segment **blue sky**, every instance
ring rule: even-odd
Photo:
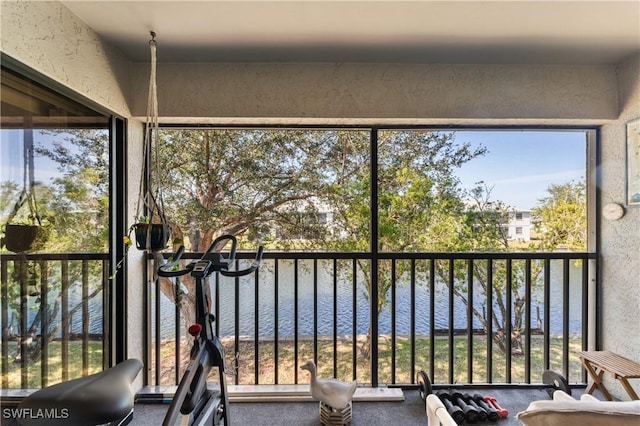
[[[465,164],[457,173],[465,189],[473,188],[475,182],[483,180],[489,188],[493,187],[491,198],[505,203],[520,210],[529,210],[537,204],[539,199],[548,195],[546,189],[552,184],[562,184],[572,181],[584,180],[586,176],[586,133],[582,131],[492,131],[456,131],[456,143],[470,142],[474,146],[482,145],[488,147],[488,153]]]
[[[535,206],[539,199],[547,195],[546,190],[551,184],[561,184],[574,180],[584,180],[586,173],[586,135],[584,131],[518,131],[496,130],[476,131],[456,130],[456,143],[470,142],[473,146],[483,145],[489,149],[487,154],[472,160],[456,171],[465,189],[472,189],[477,181],[484,181],[492,190],[492,199],[501,201],[520,210],[528,210]],[[21,131],[10,131],[3,129],[1,138],[6,139],[1,145],[2,169],[1,180],[13,180],[22,183],[22,158]],[[59,173],[49,160],[36,156],[36,180],[47,181]],[[34,138],[37,144],[42,141],[43,136],[38,132],[34,132]]]

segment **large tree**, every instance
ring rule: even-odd
[[[375,238],[380,252],[453,251],[466,251],[469,247],[468,240],[464,238],[466,223],[464,213],[464,193],[455,174],[457,168],[473,158],[484,153],[484,148],[471,149],[469,144],[456,144],[454,134],[422,130],[418,131],[388,131],[380,132],[377,146],[378,234]],[[369,250],[370,238],[368,227],[371,219],[370,210],[370,175],[369,164],[365,164],[355,179],[344,178],[347,183],[337,185],[330,202],[340,228],[339,237],[332,241],[335,248],[345,251]],[[388,301],[388,294],[393,282],[391,262],[379,262],[375,269],[360,261],[360,269],[363,273],[367,297],[373,293],[371,272],[377,272],[377,314],[381,313]],[[365,357],[369,356],[371,345],[371,328],[360,353]],[[405,274],[407,265],[399,262],[396,266],[397,277]]]
[[[360,131],[276,130],[218,129],[214,130],[163,130],[160,137],[162,181],[158,183],[163,190],[167,214],[175,236],[193,251],[204,251],[215,235],[227,233],[241,237],[241,242],[249,242],[248,248],[254,249],[257,242],[273,246],[274,235],[279,235],[277,247],[281,249],[291,244],[300,249],[312,246],[317,249],[319,243],[329,231],[318,219],[318,210],[340,179],[351,182],[368,163],[368,132]],[[181,301],[181,315],[188,320],[194,316],[194,281],[186,275],[181,282],[188,289]],[[171,300],[175,299],[174,282],[161,278],[161,291]],[[300,235],[320,237],[302,240],[292,237]]]
[[[204,250],[215,234],[230,233],[252,239],[269,239],[277,229],[279,249],[292,240],[300,249],[301,240],[288,238],[295,235],[308,235],[305,241],[310,248],[346,251],[369,251],[371,238],[370,218],[371,181],[369,132],[354,130],[330,131],[302,130],[173,130],[161,132],[162,166],[168,214],[179,237],[185,231],[192,250]],[[427,251],[466,251],[474,248],[473,239],[467,238],[470,225],[465,212],[464,194],[454,173],[458,167],[484,152],[483,148],[471,149],[469,144],[457,144],[452,133],[417,130],[417,131],[380,131],[378,141],[378,233],[377,238],[378,250],[382,252]],[[378,314],[384,308],[391,283],[389,263],[380,263],[378,267]],[[192,281],[185,277],[183,283],[189,290],[181,302],[182,315],[186,318],[193,316]],[[367,295],[372,294],[372,278],[370,264],[360,263]],[[329,225],[315,219],[320,206],[334,215]],[[174,297],[174,283],[162,279],[161,290],[170,298]],[[496,227],[487,227],[474,238],[491,239],[486,233],[495,231]],[[368,355],[371,342],[367,339],[362,354]]]

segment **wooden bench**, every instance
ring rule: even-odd
[[[610,402],[612,397],[602,382],[602,377],[605,371],[612,374],[622,385],[632,400],[636,400],[640,399],[627,380],[640,378],[640,363],[628,359],[609,351],[583,351],[578,354],[583,365],[593,380],[593,382],[585,393],[592,394],[597,387]]]

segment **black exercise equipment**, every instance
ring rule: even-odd
[[[497,421],[500,417],[498,413],[495,408],[487,403],[482,395],[475,393],[471,398],[475,403],[479,407],[483,409],[487,415],[488,421]]]
[[[122,426],[128,424],[132,420],[135,395],[131,386],[143,366],[142,362],[136,359],[130,359],[120,363],[109,369],[102,372],[57,384],[38,390],[26,398],[19,404],[15,413],[23,417],[18,420],[23,426],[78,426],[95,425]]]
[[[442,390],[437,392],[436,391],[436,396],[441,400],[450,416],[451,416],[458,425],[465,423],[465,415],[461,407],[457,405],[452,401],[450,393],[447,391]]]
[[[433,393],[431,382],[426,373],[426,372],[421,370],[417,374],[417,382],[419,386],[419,390],[422,401],[426,401],[426,396]]]
[[[556,390],[561,390],[571,396],[571,389],[566,379],[561,375],[555,372],[550,370],[546,370],[543,374],[542,379],[548,393],[551,398]]]
[[[215,239],[199,260],[186,265],[184,269],[173,270],[179,263],[184,251],[183,245],[172,257],[172,261],[158,268],[158,275],[162,277],[178,277],[189,273],[196,281],[196,323],[189,327],[189,333],[195,338],[191,351],[191,361],[180,382],[163,422],[163,426],[173,426],[179,417],[182,425],[204,425],[209,418],[212,425],[229,425],[229,404],[225,374],[226,369],[223,345],[213,331],[214,316],[209,312],[210,303],[206,278],[215,273],[230,277],[238,277],[250,274],[256,271],[260,265],[263,253],[263,247],[259,247],[254,260],[247,269],[234,270],[237,241],[233,235],[224,235]],[[218,369],[219,389],[209,389],[207,385],[208,374],[214,366]],[[221,251],[230,243],[229,253],[225,256]]]
[[[543,386],[551,397],[556,390],[560,390],[570,395],[571,395],[571,388],[565,378],[561,375],[551,370],[545,370],[542,376]],[[433,393],[431,382],[425,371],[420,370],[417,374],[417,382],[422,400],[426,402],[426,396]]]
[[[489,418],[488,412],[483,408],[477,404],[475,400],[472,398],[470,394],[466,393],[462,395],[462,396],[464,400],[467,404],[475,409],[478,413],[478,422],[486,422]]]
[[[462,409],[466,422],[471,423],[477,423],[480,419],[480,414],[477,409],[473,406],[467,403],[464,398],[462,393],[457,391],[450,391],[450,397],[452,402]]]

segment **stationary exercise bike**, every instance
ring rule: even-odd
[[[205,425],[209,418],[212,425],[229,425],[229,403],[225,375],[225,366],[224,349],[218,337],[214,334],[212,324],[215,318],[210,312],[210,301],[205,279],[215,272],[231,278],[247,275],[256,271],[260,265],[263,253],[263,247],[258,248],[255,258],[248,268],[234,271],[237,240],[233,235],[224,235],[215,239],[200,259],[189,264],[183,269],[175,270],[184,252],[183,246],[174,254],[171,262],[162,265],[158,270],[158,275],[164,277],[176,277],[189,274],[196,280],[196,322],[189,327],[189,333],[195,338],[191,352],[191,360],[180,382],[163,422],[163,426],[173,426],[178,418],[181,418],[181,425]],[[217,367],[219,374],[219,390],[208,389],[207,378],[212,367]],[[231,244],[226,257],[221,251],[227,244]]]

